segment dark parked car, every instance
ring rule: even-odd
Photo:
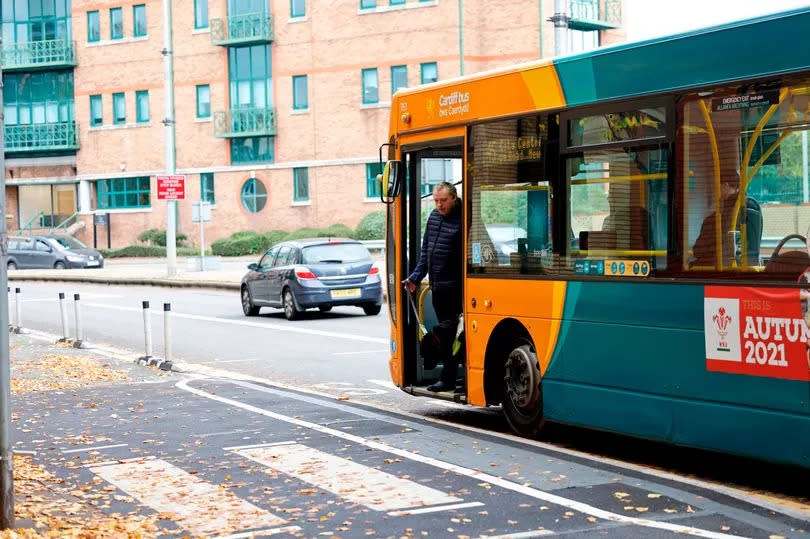
[[[8,238],[8,258],[7,263],[8,269],[34,269],[97,268],[103,267],[104,261],[102,255],[94,249],[88,247],[78,240],[70,236],[62,235],[34,235],[36,236],[13,237]]]
[[[357,306],[362,308],[367,315],[377,315],[381,309],[382,297],[379,271],[365,246],[357,241],[346,239],[315,238],[283,242],[274,246],[265,253],[258,262],[248,265],[249,272],[243,277],[241,285],[241,300],[244,313],[248,316],[256,316],[262,306],[283,308],[286,319],[295,320],[306,309],[317,308],[325,312],[336,306]]]

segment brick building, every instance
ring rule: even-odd
[[[195,238],[190,205],[201,197],[213,203],[213,222],[206,228],[208,241],[242,230],[291,229],[343,223],[353,227],[366,214],[377,209],[376,184],[378,146],[386,139],[391,95],[397,88],[456,77],[462,69],[469,73],[553,55],[552,0],[500,2],[481,0],[177,0],[172,5],[177,172],[186,175],[186,199],[178,203],[178,229]],[[109,213],[113,247],[131,244],[142,230],[166,226],[166,202],[157,198],[155,176],[165,170],[163,27],[163,2],[156,0],[2,0],[2,11],[7,217],[9,231],[63,229],[92,244],[94,213]],[[620,0],[570,0],[570,49],[576,51],[623,40]],[[439,165],[435,180],[444,179]]]

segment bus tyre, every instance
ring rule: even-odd
[[[510,426],[517,434],[528,437],[533,437],[537,435],[542,427],[544,421],[542,408],[541,379],[537,356],[532,346],[527,341],[517,342],[507,357],[504,367],[503,394],[503,408],[505,416]]]

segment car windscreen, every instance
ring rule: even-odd
[[[361,244],[353,243],[335,243],[310,246],[302,249],[303,264],[334,263],[340,263],[355,262],[370,259],[370,255],[366,247]]]
[[[83,249],[87,247],[84,244],[75,238],[64,236],[50,238],[62,247],[69,250],[72,249]]]

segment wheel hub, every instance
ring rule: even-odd
[[[515,349],[509,356],[506,362],[504,376],[507,394],[510,400],[516,407],[524,409],[532,408],[536,402],[539,396],[539,381],[536,375],[536,369],[532,364],[532,360],[522,349]]]

